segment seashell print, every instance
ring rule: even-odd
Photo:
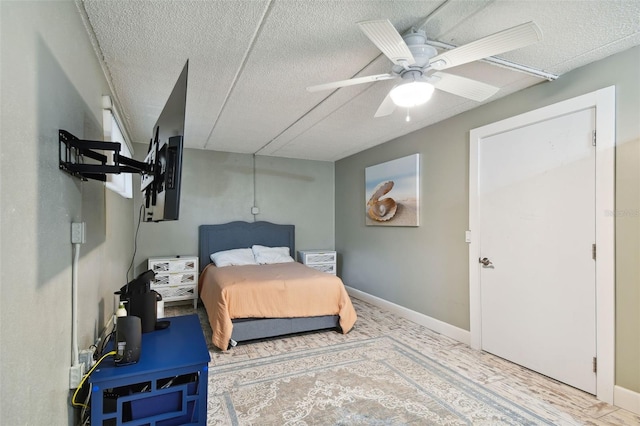
[[[395,216],[397,209],[397,204],[393,198],[388,197],[381,199],[379,199],[393,189],[394,181],[387,181],[379,184],[374,190],[373,194],[367,203],[368,209],[368,214],[371,219],[378,221],[388,221]]]
[[[369,217],[377,221],[387,221],[391,219],[395,214],[397,210],[397,203],[391,198],[386,198],[376,202],[369,208],[368,213]]]
[[[374,191],[367,204],[368,205],[373,202],[373,203],[377,201],[381,197],[391,191],[394,185],[394,181],[386,181],[382,182],[375,187]]]

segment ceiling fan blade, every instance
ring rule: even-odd
[[[376,20],[359,22],[358,25],[367,37],[395,64],[401,65],[404,64],[410,65],[415,63],[414,57],[403,39],[390,21],[386,20]]]
[[[533,22],[528,22],[494,34],[464,45],[443,53],[430,59],[430,64],[432,68],[440,70],[456,66],[524,47],[542,40],[542,30]]]
[[[437,72],[430,76],[436,78],[432,82],[437,89],[470,99],[478,102],[482,102],[492,96],[499,91],[499,88],[485,83],[474,80],[468,78],[446,73]]]
[[[390,115],[394,112],[396,108],[395,104],[391,98],[389,92],[380,105],[374,116],[376,118]]]
[[[396,75],[388,74],[378,74],[369,76],[353,78],[348,80],[344,80],[307,87],[308,92],[313,92],[325,90],[334,89],[370,82],[394,79],[398,77]]]

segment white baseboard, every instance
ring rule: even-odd
[[[620,386],[614,386],[614,405],[618,407],[622,408],[626,410],[640,415],[640,393],[624,388]]]
[[[424,326],[436,332],[460,342],[470,345],[470,332],[452,325],[396,304],[345,285],[348,293],[352,296],[374,305],[388,310],[400,316],[416,323]]]

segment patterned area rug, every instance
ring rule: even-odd
[[[209,369],[208,424],[227,425],[423,425],[427,424],[448,425],[539,425],[552,424],[530,411],[469,380],[448,368],[391,337],[386,336],[347,343],[213,366]]]

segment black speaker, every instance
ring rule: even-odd
[[[116,352],[115,359],[115,365],[118,366],[133,364],[139,361],[141,350],[141,343],[142,331],[140,318],[135,316],[125,316],[121,317],[117,317],[115,348]]]

